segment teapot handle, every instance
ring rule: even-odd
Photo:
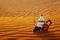
[[[47,20],[46,23],[50,22],[51,23],[47,26],[49,26],[53,23],[52,22],[51,20]]]

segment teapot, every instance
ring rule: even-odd
[[[44,31],[48,31],[49,27],[51,24],[52,23],[50,19],[45,22],[45,20],[43,16],[42,14],[38,20],[38,24],[37,25],[35,21],[34,20],[35,27],[33,31],[42,31],[40,30]],[[48,23],[49,23],[49,24],[48,25]]]

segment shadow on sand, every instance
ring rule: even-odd
[[[35,35],[37,35],[37,37],[41,38],[43,40],[60,40],[60,37],[55,35],[54,33],[50,32],[34,32]]]

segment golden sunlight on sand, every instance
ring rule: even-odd
[[[60,40],[60,0],[0,0],[0,40]],[[34,28],[34,21],[33,21],[34,19],[37,23],[37,21],[41,14],[43,14],[43,15],[45,19],[45,21],[49,19],[52,20],[52,24],[49,28],[49,32],[43,33],[35,33],[32,31]]]

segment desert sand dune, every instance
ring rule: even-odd
[[[60,19],[60,0],[0,0],[0,40],[60,40],[60,21],[59,23]],[[43,14],[45,19],[45,21],[49,19],[53,20],[52,21],[52,24],[49,28],[49,32],[39,33],[35,33],[32,31],[34,28],[34,24],[33,20],[36,20],[36,23],[41,14]]]
[[[45,16],[46,14],[49,15],[60,15],[59,12],[60,14],[60,0],[0,0],[0,16],[29,16],[27,15],[33,16],[40,15],[42,12]]]
[[[60,23],[59,22],[56,22],[54,20],[51,19],[53,23],[52,23],[52,25],[49,27],[49,32],[43,32],[43,33],[36,33],[32,31],[34,29],[34,24],[33,21],[35,18],[37,19],[36,17],[33,17],[33,16],[30,17],[29,15],[28,17],[0,17],[0,40],[59,40],[60,39]],[[59,20],[56,20],[56,21],[59,21]],[[25,19],[24,19],[25,18]],[[29,21],[28,21],[29,20]],[[36,20],[37,21],[37,20]],[[55,22],[55,23],[54,22]]]

